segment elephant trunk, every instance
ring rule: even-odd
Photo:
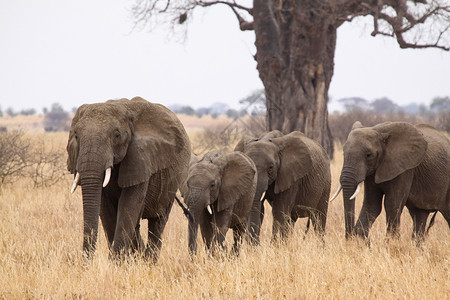
[[[195,255],[197,250],[197,240],[199,223],[203,223],[206,222],[207,207],[210,203],[209,202],[209,191],[207,190],[202,191],[202,190],[191,189],[188,198],[186,202],[189,210],[193,218],[189,220],[188,235],[188,246],[190,253]]]
[[[102,185],[105,184],[105,179],[109,180],[109,171],[104,172],[108,168],[112,166],[112,159],[111,155],[107,155],[102,147],[100,142],[103,142],[98,138],[94,138],[89,140],[85,140],[83,144],[87,146],[81,148],[76,171],[80,173],[80,180],[82,188],[83,208],[84,231],[83,240],[83,249],[88,258],[91,257],[95,249],[97,239],[102,189]]]
[[[250,211],[249,222],[249,226],[248,230],[250,239],[252,243],[258,245],[260,242],[259,237],[260,233],[260,229],[264,213],[264,202],[265,193],[268,188],[268,180],[267,176],[262,176],[263,172],[258,172],[258,177],[256,190],[251,210]]]
[[[191,219],[189,219],[188,232],[188,241],[189,253],[192,255],[196,255],[197,251],[197,243],[198,227],[198,223]]]
[[[89,259],[95,250],[97,238],[99,218],[102,187],[102,174],[94,174],[84,173],[81,180],[82,184],[83,212],[84,227],[83,242],[83,250]]]
[[[350,238],[353,234],[355,223],[355,203],[354,199],[350,199],[354,194],[358,184],[356,177],[354,173],[348,170],[344,168],[341,174],[340,181],[343,191],[344,205],[345,235],[346,239]]]

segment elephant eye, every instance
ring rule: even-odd
[[[119,139],[121,135],[119,131],[115,131],[114,133],[114,137],[117,139]]]
[[[213,181],[210,185],[211,188],[214,188],[215,187],[215,183]]]
[[[373,155],[371,153],[367,153],[366,156],[368,158],[369,158]]]

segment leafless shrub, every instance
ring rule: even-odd
[[[241,122],[243,131],[246,134],[253,136],[259,136],[266,132],[266,122],[265,115],[256,115],[252,116],[248,116],[244,118],[241,118]]]
[[[11,181],[19,176],[24,175],[26,168],[30,165],[28,160],[30,152],[30,142],[24,138],[23,132],[17,132],[0,132],[0,186],[6,182]]]
[[[431,125],[440,130],[445,130],[445,122],[447,122],[448,127],[449,117],[445,115],[441,118],[435,115],[426,116],[412,115],[405,114],[401,112],[393,114],[378,114],[372,111],[366,111],[358,109],[354,109],[344,113],[335,113],[329,116],[329,122],[332,134],[334,138],[342,143],[346,141],[349,133],[354,122],[359,121],[365,126],[373,126],[380,123],[388,121],[400,121],[407,122],[414,124],[426,123]],[[448,121],[445,121],[446,117]]]
[[[428,123],[432,125],[439,130],[443,131],[450,132],[450,111],[446,109],[446,111],[441,112],[428,116],[427,119]]]
[[[31,179],[33,181],[34,187],[46,187],[51,186],[63,180],[65,176],[69,172],[66,172],[66,157],[62,149],[56,147],[51,141],[47,141],[43,138],[35,142],[31,151],[32,155],[30,155],[30,166],[28,169],[28,175]]]
[[[193,153],[198,155],[202,155],[212,150],[218,149],[222,149],[228,147],[231,151],[237,143],[241,137],[241,132],[236,123],[232,121],[232,123],[225,124],[223,123],[218,125],[205,128],[204,130],[195,135],[192,141],[193,147]]]

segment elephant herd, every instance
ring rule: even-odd
[[[232,152],[215,150],[199,157],[191,153],[191,144],[183,126],[174,113],[161,105],[151,103],[139,97],[131,99],[110,100],[104,103],[86,104],[79,107],[72,121],[67,147],[68,157],[68,170],[75,176],[71,192],[81,185],[83,204],[83,251],[88,258],[92,256],[96,245],[100,217],[112,255],[130,251],[139,251],[149,258],[157,259],[161,245],[161,237],[179,189],[188,208],[183,207],[189,217],[188,232],[188,247],[191,253],[196,253],[198,228],[208,249],[214,245],[223,246],[227,231],[232,228],[234,241],[233,251],[237,252],[244,238],[255,245],[259,243],[261,225],[264,217],[264,200],[271,204],[273,217],[272,240],[284,239],[292,229],[297,219],[307,217],[319,235],[323,235],[325,230],[331,183],[330,160],[321,145],[299,132],[284,134],[278,131],[271,131],[259,137],[243,137]],[[366,128],[356,121],[344,146],[344,159],[339,188],[332,200],[343,190],[345,230],[346,237],[358,236],[368,238],[370,228],[381,211],[384,197],[388,235],[397,235],[403,206],[407,207],[413,219],[413,238],[422,241],[429,213],[440,211],[450,227],[450,143],[448,138],[428,125],[413,125],[400,122],[388,122]],[[355,198],[364,181],[363,206],[355,225]],[[148,219],[148,240],[146,246],[140,234],[140,219]]]

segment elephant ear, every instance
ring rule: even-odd
[[[217,208],[219,212],[234,205],[244,195],[251,189],[253,184],[256,184],[255,178],[256,174],[256,168],[252,160],[242,153],[235,151],[220,157],[212,162],[219,164],[224,164],[222,172],[221,184],[218,199]]]
[[[180,192],[182,196],[182,197],[186,199],[189,192],[189,190],[187,184],[187,177],[186,177],[180,187]],[[191,154],[191,157],[189,165],[189,169],[194,165],[200,161],[200,159],[197,155],[193,154]]]
[[[268,132],[261,136],[260,139],[269,140],[275,138],[281,137],[285,135],[280,131],[278,130],[274,130],[269,132]]]
[[[299,132],[293,132],[291,133],[279,138],[275,138],[272,140],[280,149],[279,156],[280,154],[280,165],[275,183],[274,192],[277,194],[290,188],[292,184],[307,174],[312,169],[312,161],[309,149],[307,145],[302,140],[305,136]]]
[[[245,145],[252,141],[253,140],[257,139],[256,138],[251,136],[246,135],[244,136],[243,136],[236,146],[235,145],[234,151],[244,152],[245,150]]]
[[[351,130],[360,129],[358,128],[363,128],[363,126],[361,122],[360,121],[356,121],[352,126]]]
[[[407,170],[415,167],[419,165],[425,156],[428,145],[421,132],[412,125],[408,123],[400,122],[386,122],[373,127],[377,132],[381,133],[385,147],[385,153],[382,161],[375,174],[375,182],[379,183],[391,180]]]
[[[75,115],[72,120],[71,129],[70,128],[68,143],[66,148],[68,153],[67,165],[68,171],[73,175],[76,171],[76,165],[78,157],[78,143],[75,137],[74,127],[76,125],[83,114],[85,110],[88,105],[84,104],[78,108]]]
[[[190,149],[189,140],[182,124],[173,113],[162,105],[150,103],[140,97],[136,97],[129,101],[118,100],[117,104],[125,106],[132,115],[133,129],[133,136],[128,147],[127,153],[121,163],[119,173],[118,183],[120,187],[129,187],[147,181],[152,175],[161,170],[166,169],[178,169],[187,170],[189,161],[186,158],[185,152],[189,153]]]

